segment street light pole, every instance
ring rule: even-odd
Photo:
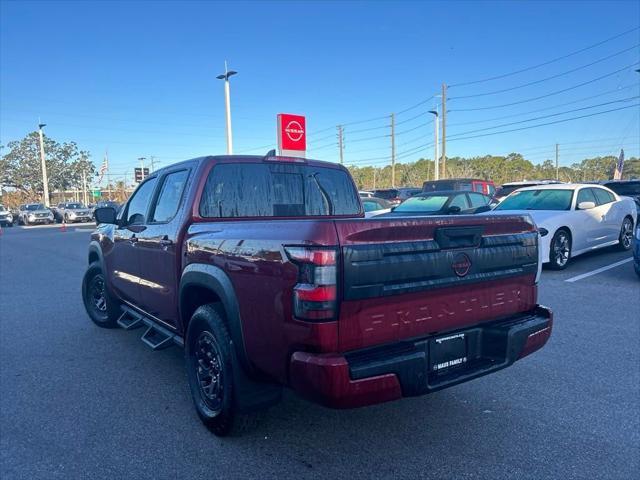
[[[47,125],[39,122],[39,137],[40,147],[41,167],[42,171],[43,191],[43,200],[46,207],[49,207],[49,198],[48,181],[46,165],[45,160],[44,146],[43,137],[43,127]]]
[[[229,78],[233,75],[237,74],[237,72],[232,70],[228,70],[227,66],[227,62],[225,60],[225,73],[217,76],[216,78],[219,79],[224,80],[225,102],[226,114],[226,124],[227,146],[227,154],[230,155],[233,153],[232,135],[230,101],[230,91]]]
[[[434,180],[439,180],[439,156],[438,147],[439,147],[438,143],[439,121],[439,116],[437,111],[433,110],[428,112],[434,115],[434,175]]]

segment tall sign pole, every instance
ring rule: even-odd
[[[40,147],[41,167],[42,171],[43,191],[43,202],[45,206],[49,207],[49,198],[48,181],[44,150],[43,131],[43,127],[47,125],[39,122],[39,139]]]

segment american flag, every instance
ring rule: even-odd
[[[101,183],[105,174],[108,170],[108,157],[106,151],[105,154],[102,165],[101,166],[99,171],[100,175],[98,182],[99,183]]]
[[[614,180],[621,180],[622,178],[623,169],[624,165],[624,151],[622,148],[616,165],[616,166],[614,174]]]

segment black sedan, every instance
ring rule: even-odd
[[[422,193],[409,198],[386,214],[380,215],[380,217],[403,216],[442,215],[473,214],[486,212],[492,209],[492,197],[476,192],[446,191],[440,191],[438,192]]]

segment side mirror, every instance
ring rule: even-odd
[[[594,202],[590,201],[583,201],[578,204],[577,207],[578,210],[585,210],[592,209],[596,207],[596,205]]]
[[[116,210],[111,207],[102,207],[95,210],[95,219],[98,224],[117,224],[116,214]]]
[[[462,209],[458,206],[450,206],[447,211],[448,214],[460,214],[461,210]]]
[[[486,206],[482,206],[477,208],[475,211],[476,214],[483,213],[490,211],[492,210],[491,206],[487,205]]]

